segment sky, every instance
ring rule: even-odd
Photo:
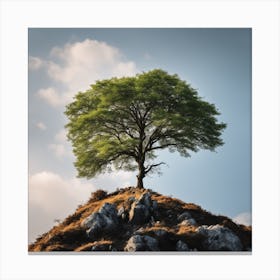
[[[98,189],[112,191],[119,187],[136,185],[136,173],[122,171],[104,174],[89,180],[77,178],[77,173],[73,164],[75,160],[71,146],[66,137],[65,125],[67,120],[64,114],[65,107],[79,91],[84,91],[97,80],[114,77],[133,76],[138,73],[160,68],[171,74],[176,74],[192,86],[204,100],[215,104],[221,114],[218,120],[226,123],[227,127],[223,133],[222,138],[225,143],[214,152],[201,150],[187,158],[182,157],[177,153],[171,153],[165,150],[158,153],[158,159],[167,163],[161,169],[161,175],[153,174],[144,179],[145,187],[166,195],[178,198],[186,202],[195,203],[214,214],[227,216],[240,223],[251,224],[251,70],[251,29],[245,28],[175,28],[167,29],[139,28],[109,28],[68,29],[52,28],[30,28],[28,34],[28,70],[29,172],[29,243],[52,227],[57,219],[62,220],[74,211],[78,205],[87,201],[91,193]]]

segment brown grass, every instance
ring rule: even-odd
[[[197,228],[197,227],[190,225],[179,225],[177,232],[178,235],[187,235],[191,233],[195,233]]]
[[[161,195],[157,196],[154,196],[154,199],[157,200],[158,204],[164,208],[169,209],[171,209],[175,211],[182,211],[184,204],[181,200],[165,196]]]
[[[163,230],[167,232],[168,233],[175,234],[176,232],[176,230],[172,228],[164,226],[163,226],[159,224],[160,225],[154,225],[154,226],[143,229],[143,234],[148,234],[149,236],[149,234],[159,230]]]
[[[181,240],[188,244],[189,248],[192,249],[202,250],[202,242],[204,238],[202,235],[196,232],[197,227],[192,226],[180,225],[178,230],[177,233],[178,236],[180,240]]]
[[[74,250],[75,251],[79,252],[82,251],[91,251],[91,249],[93,246],[100,245],[112,245],[112,241],[108,240],[102,240],[100,241],[90,242],[82,245],[82,246],[79,247]]]

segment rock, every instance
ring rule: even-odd
[[[177,218],[179,222],[183,222],[181,221],[192,219],[192,217],[190,213],[186,211],[184,212],[177,217],[179,218]]]
[[[144,227],[142,227],[138,228],[136,231],[135,230],[133,234],[136,235],[144,233],[145,229]]]
[[[198,225],[197,224],[195,220],[196,219],[193,219],[190,213],[186,211],[184,212],[177,217],[177,219],[180,223],[181,221],[180,225],[184,225],[189,226],[189,225],[194,226]]]
[[[132,203],[133,202],[136,200],[135,197],[131,196],[133,197],[129,197],[128,200],[128,201]]]
[[[167,216],[172,216],[173,215],[173,211],[171,210],[167,210],[166,213]]]
[[[117,209],[116,209],[115,205],[109,203],[105,203],[98,212],[96,212],[92,214],[85,219],[83,221],[81,225],[87,228],[87,233],[90,238],[94,238],[95,236],[101,232],[108,233],[115,230],[118,226],[119,222],[118,221]]]
[[[157,229],[159,230],[153,230],[154,234],[158,237],[160,238],[165,237],[169,234],[168,233],[166,230],[162,229]]]
[[[192,218],[184,220],[180,223],[180,225],[191,226],[196,226],[197,225],[196,221]]]
[[[149,236],[143,235],[133,235],[128,241],[124,249],[124,250],[129,252],[140,251],[159,251],[158,242],[156,239]]]
[[[152,207],[153,211],[159,210],[158,209],[158,205],[157,201],[153,200],[152,203]]]
[[[117,216],[118,215],[120,218],[121,216],[125,211],[124,207],[120,207],[118,210]]]
[[[151,208],[152,207],[152,203],[151,196],[149,192],[145,192],[147,193],[142,194],[139,199],[139,203],[146,206],[147,208]]]
[[[241,242],[238,236],[236,235],[229,229],[220,225],[216,225],[208,226],[204,225],[197,228],[197,232],[205,236],[205,239],[202,244],[205,250],[216,251],[242,251],[243,247]]]
[[[92,245],[91,251],[108,251],[110,250],[111,252],[111,246],[112,248],[111,244],[98,244],[93,246]]]
[[[117,214],[120,219],[125,220],[127,219],[128,214],[124,207],[120,207]]]
[[[143,224],[149,221],[151,217],[152,211],[152,202],[150,193],[147,192],[140,196],[139,200],[134,201],[131,207],[129,214],[129,221],[134,224],[141,225],[139,224]]]
[[[176,251],[188,251],[190,250],[187,244],[184,242],[180,240],[178,242],[177,240],[176,247]]]
[[[139,225],[145,223],[149,221],[150,217],[150,212],[148,208],[145,205],[137,203],[134,203],[131,208],[131,209],[129,213],[129,220],[131,223]]]

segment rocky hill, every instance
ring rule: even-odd
[[[94,193],[87,203],[78,207],[73,215],[68,216],[64,221],[54,227],[48,232],[37,238],[35,242],[29,245],[29,252],[50,251],[125,251],[129,252],[140,251],[251,251],[251,227],[237,224],[227,217],[214,215],[204,210],[199,206],[192,203],[185,203],[180,200],[162,195],[150,190],[128,187],[108,194],[104,190],[99,190]]]

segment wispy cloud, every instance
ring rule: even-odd
[[[36,125],[36,127],[40,129],[41,130],[46,130],[47,129],[46,125],[42,122],[38,122]]]
[[[61,129],[55,136],[54,139],[55,143],[50,144],[49,147],[54,153],[56,157],[61,158],[65,156],[70,156],[72,155],[70,143],[68,142],[67,141],[66,133],[65,129]]]
[[[61,129],[55,136],[56,141],[63,143],[66,143],[67,139],[67,133],[65,129]]]
[[[233,218],[234,221],[239,224],[248,225],[252,225],[252,214],[249,212],[244,212],[237,215],[237,216]]]
[[[49,145],[50,151],[51,149],[54,153],[56,157],[60,158],[67,155],[68,154],[66,150],[65,145],[57,143],[53,144],[51,144]]]
[[[44,65],[44,61],[37,57],[30,56],[28,62],[29,71],[30,70],[37,70],[43,67]]]
[[[74,95],[79,91],[85,90],[97,80],[114,77],[129,76],[136,74],[136,64],[132,61],[127,61],[118,49],[107,44],[107,43],[95,40],[87,39],[81,42],[69,43],[61,47],[55,47],[52,49],[50,54],[52,59],[44,62],[45,68],[49,76],[54,82],[58,82],[66,90],[62,91],[55,87],[43,88],[38,91],[39,96],[52,106],[57,106],[64,105],[71,101]],[[39,68],[41,59],[32,57],[30,64],[33,69]]]
[[[51,87],[43,89],[40,89],[38,92],[38,96],[45,100],[46,102],[54,107],[56,107],[64,103],[65,102],[64,97],[61,97],[55,88]]]

